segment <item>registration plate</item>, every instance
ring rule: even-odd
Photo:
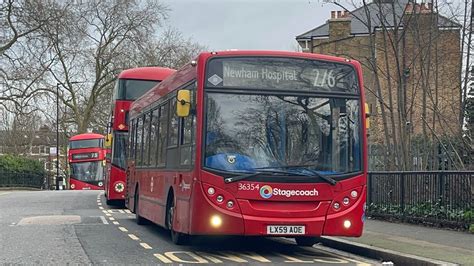
[[[270,235],[304,235],[305,233],[305,226],[297,225],[268,225],[267,228],[267,234]]]

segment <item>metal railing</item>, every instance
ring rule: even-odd
[[[375,217],[393,218],[409,222],[428,223],[443,226],[449,226],[467,229],[469,225],[474,223],[474,212],[473,208],[474,192],[474,171],[441,171],[439,172],[370,172],[368,176],[367,211],[368,215]]]
[[[0,172],[0,187],[12,187],[35,188],[43,188],[45,183],[45,176],[41,174],[31,173],[20,173],[4,172]]]

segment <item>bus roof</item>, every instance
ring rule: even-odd
[[[161,81],[165,79],[167,77],[175,72],[176,72],[176,70],[168,68],[158,67],[138,67],[136,68],[128,69],[121,72],[118,77],[120,79],[128,79],[151,80],[156,80]]]
[[[71,137],[69,140],[70,141],[80,140],[93,139],[97,139],[104,138],[104,136],[100,134],[92,133],[82,133],[84,134],[79,134]]]

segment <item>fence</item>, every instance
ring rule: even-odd
[[[369,216],[376,217],[389,217],[406,221],[422,223],[428,223],[445,226],[450,226],[460,228],[468,228],[470,224],[474,224],[474,212],[473,208],[474,192],[474,172],[464,172],[445,171],[441,172],[371,172],[368,176],[368,193],[367,203],[368,207],[367,211]]]
[[[15,173],[7,172],[9,173],[0,172],[0,187],[18,187],[39,188],[43,188],[44,183],[45,179],[44,175],[40,174],[28,173]]]

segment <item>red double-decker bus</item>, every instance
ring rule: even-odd
[[[69,140],[68,158],[70,171],[70,189],[75,190],[99,190],[103,189],[103,181],[105,161],[104,136],[99,134],[91,133],[86,133],[73,136]]]
[[[132,104],[130,117],[129,180],[127,207],[135,212],[137,223],[141,224],[148,220],[169,229],[174,243],[182,244],[192,235],[232,235],[294,237],[298,245],[309,246],[314,244],[317,236],[361,236],[364,222],[366,190],[367,160],[364,95],[360,63],[352,60],[328,56],[305,53],[262,51],[225,51],[200,54],[197,58]]]
[[[111,151],[106,170],[105,179],[105,194],[107,204],[123,205],[125,196],[126,178],[126,158],[125,154],[126,150],[126,142],[128,138],[128,117],[130,105],[132,102],[158,84],[168,76],[176,71],[168,68],[154,67],[141,67],[122,71],[119,75],[114,90],[113,103],[110,122],[108,129],[107,136]]]

